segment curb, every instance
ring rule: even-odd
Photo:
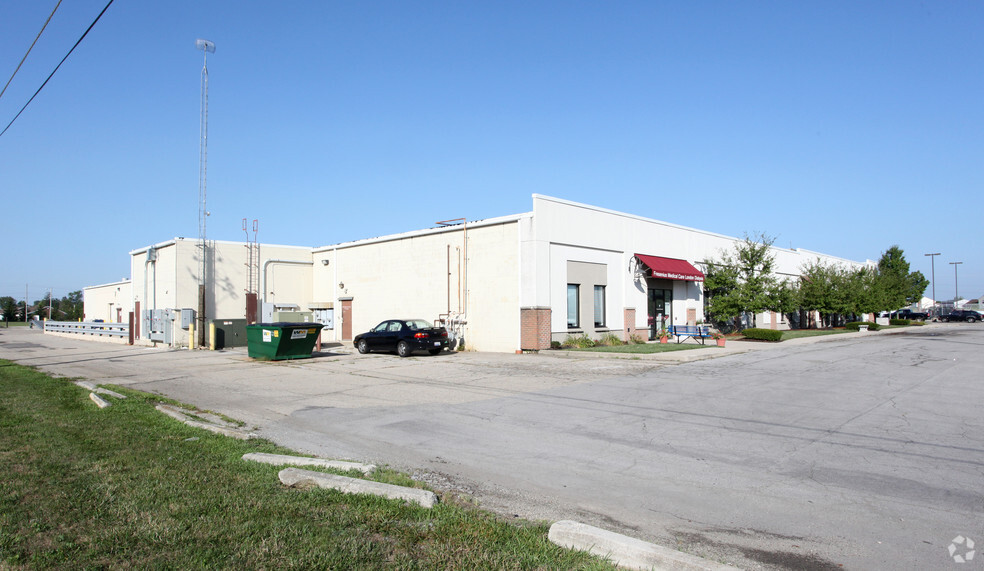
[[[167,405],[157,405],[155,409],[189,426],[199,428],[219,434],[242,440],[248,440],[255,436],[251,433],[245,433],[234,429],[199,421],[193,419],[177,408]]]
[[[103,399],[95,393],[90,392],[89,397],[101,410],[110,406],[110,403]]]
[[[241,459],[273,465],[314,466],[342,470],[358,470],[366,474],[371,473],[376,467],[375,465],[344,461],[329,460],[317,458],[283,455],[264,453],[245,453]]]
[[[287,468],[279,472],[278,477],[283,484],[292,487],[307,483],[311,483],[323,488],[335,489],[344,493],[357,494],[369,494],[392,499],[400,499],[416,503],[425,508],[431,508],[438,502],[437,497],[433,492],[415,488],[409,488],[388,484],[305,470],[294,468]]]
[[[565,520],[554,523],[550,528],[548,536],[550,541],[562,547],[577,549],[605,558],[619,567],[641,570],[653,569],[671,571],[742,571],[738,568],[717,563],[692,555],[574,521]]]
[[[75,385],[95,393],[109,396],[120,399],[126,399],[126,396],[111,390],[96,386],[95,384],[87,381],[76,381]]]

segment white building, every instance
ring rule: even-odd
[[[260,271],[259,303],[310,311],[327,325],[322,334],[323,341],[346,341],[386,319],[416,317],[443,322],[466,348],[483,351],[511,351],[546,348],[570,335],[597,337],[608,332],[625,339],[632,335],[647,337],[651,324],[692,324],[705,318],[700,264],[733,248],[736,238],[541,195],[533,195],[533,212],[477,221],[457,221],[451,225],[315,248],[261,245],[255,271]],[[131,252],[132,310],[197,308],[199,262],[197,241],[177,239]],[[210,241],[206,288],[206,318],[254,320],[247,313],[247,244]],[[804,250],[772,248],[779,276],[797,277],[806,264],[816,261],[856,268],[866,264]],[[760,327],[788,328],[782,315],[766,314],[756,316]]]
[[[128,313],[132,310],[133,299],[130,279],[124,279],[117,282],[94,286],[84,287],[83,292],[84,313],[83,321],[91,322],[100,320],[109,323],[128,323]]]

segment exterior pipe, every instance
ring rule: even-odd
[[[266,304],[266,298],[267,294],[266,287],[266,277],[267,267],[272,264],[299,265],[308,265],[313,266],[313,261],[286,260],[280,259],[269,259],[264,262],[260,278],[261,278],[260,287],[262,294],[262,302]]]

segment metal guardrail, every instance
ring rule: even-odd
[[[44,321],[44,328],[45,332],[69,333],[73,334],[116,337],[123,337],[125,338],[129,336],[129,323],[79,322],[70,322]]]

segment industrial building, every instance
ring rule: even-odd
[[[451,331],[455,344],[471,350],[506,352],[546,348],[570,335],[647,336],[655,326],[691,324],[704,320],[703,263],[734,247],[737,238],[542,195],[534,195],[532,212],[476,221],[454,220],[432,228],[314,248],[210,240],[206,247],[205,318],[221,327],[225,323],[310,320],[324,323],[323,342],[346,341],[388,318],[421,318],[442,323]],[[120,321],[134,311],[135,337],[178,345],[188,345],[188,327],[199,304],[201,248],[197,240],[179,238],[131,251],[131,280],[84,289],[86,317]],[[772,247],[779,276],[796,277],[810,261],[856,268],[868,264],[804,250]],[[789,328],[784,316],[768,313],[756,317],[760,327]],[[129,302],[120,298],[129,287]]]

